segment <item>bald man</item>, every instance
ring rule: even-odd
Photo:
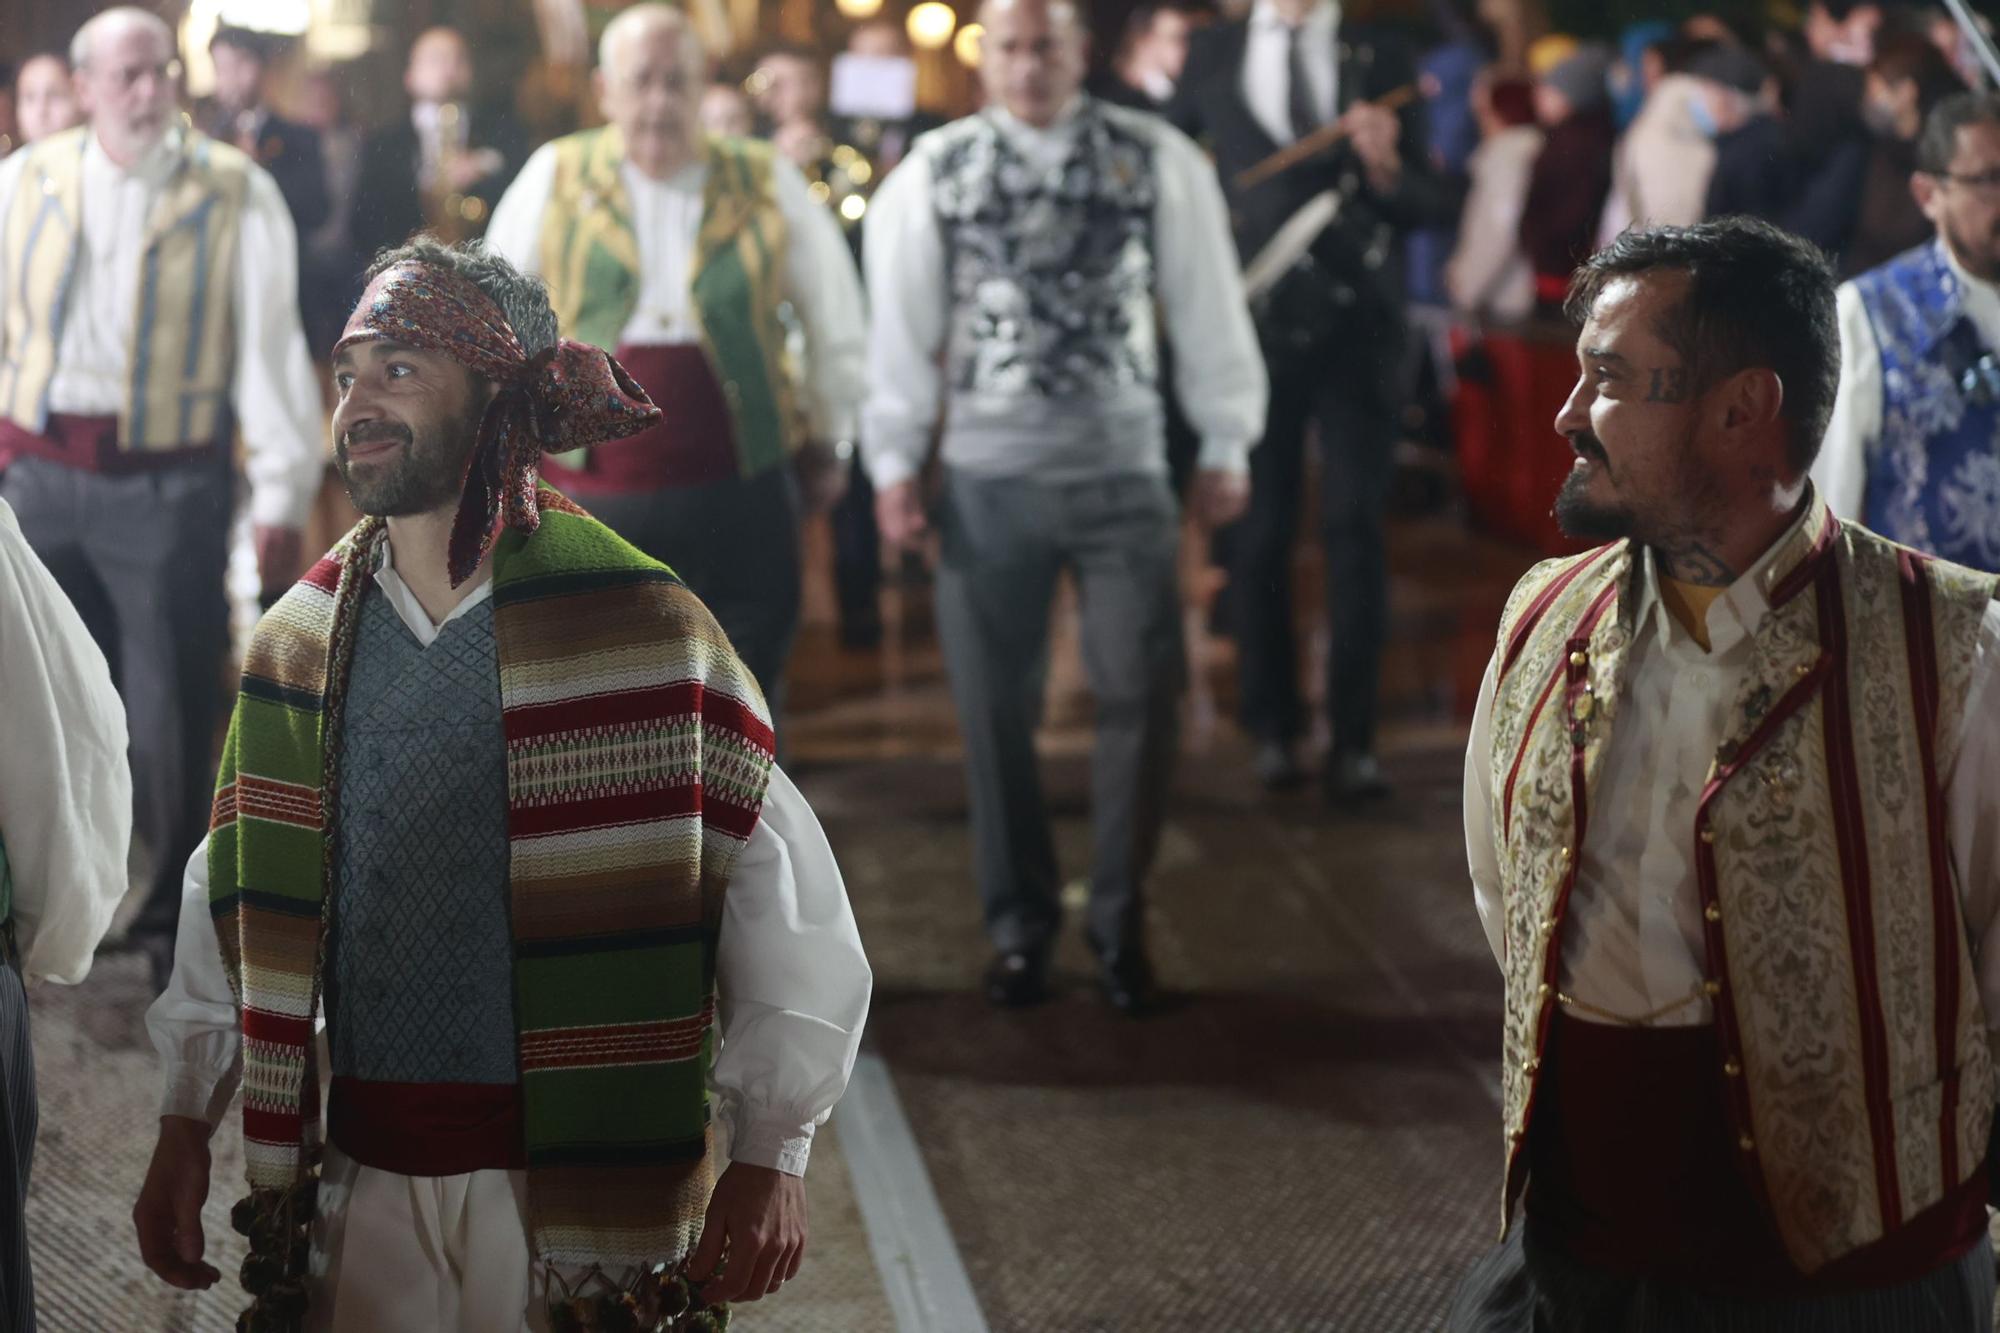
[[[363,183],[353,205],[352,233],[364,263],[382,249],[398,245],[420,230],[431,230],[449,241],[479,236],[527,151],[527,134],[504,108],[475,103],[475,69],[470,45],[458,30],[443,26],[427,29],[412,43],[403,84],[410,101],[409,116],[371,134],[363,144],[359,180]]]
[[[683,12],[665,4],[639,4],[622,11],[603,32],[595,88],[608,125],[547,144],[532,156],[495,212],[488,248],[546,280],[564,335],[609,349],[668,412],[654,429],[546,466],[549,479],[641,550],[670,566],[710,607],[766,694],[782,738],[784,678],[800,607],[799,484],[795,461],[851,452],[863,382],[865,312],[855,265],[836,222],[808,195],[802,175],[763,142],[705,135],[699,120],[706,56]],[[786,319],[804,335],[793,356]]]
[[[1169,484],[1159,377],[1160,337],[1177,353],[1177,395],[1203,442],[1189,500],[1207,523],[1228,522],[1246,504],[1248,457],[1265,413],[1266,385],[1216,178],[1195,145],[1156,117],[1104,104],[1082,93],[1087,38],[1072,4],[1000,0],[981,11],[987,109],[922,137],[877,193],[863,243],[873,312],[863,442],[885,540],[911,546],[931,521],[919,479],[942,421],[937,617],[966,746],[978,885],[995,956],[986,978],[987,998],[1002,1006],[1040,1002],[1060,914],[1059,875],[1034,759],[1048,621],[1058,576],[1067,568],[1080,585],[1084,655],[1098,709],[1092,800],[1096,850],[1087,928],[1107,1000],[1122,1013],[1148,1009],[1154,988],[1143,942],[1143,886],[1157,842],[1175,752],[1177,701],[1184,677],[1175,568],[1181,517]]]
[[[184,128],[176,102],[178,68],[172,31],[147,10],[119,7],[92,18],[76,35],[70,57],[89,124],[51,135],[0,163],[0,495],[14,508],[28,542],[85,615],[112,666],[127,713],[136,800],[135,831],[154,869],[149,897],[131,932],[164,985],[179,908],[180,869],[207,829],[222,660],[230,644],[223,582],[236,489],[231,449],[240,423],[264,585],[282,589],[301,572],[300,527],[317,491],[325,455],[320,393],[299,325],[295,228],[277,185],[239,150]]]

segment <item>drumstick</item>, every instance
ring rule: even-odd
[[[1347,129],[1337,120],[1311,132],[1302,138],[1238,173],[1233,179],[1237,190],[1246,190],[1332,148],[1347,137]],[[1405,84],[1373,100],[1372,104],[1390,111],[1399,110],[1420,95],[1417,85]]]

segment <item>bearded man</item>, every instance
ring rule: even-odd
[[[1994,577],[1920,555],[1833,515],[1807,479],[1838,381],[1833,272],[1817,249],[1762,222],[1731,220],[1626,233],[1581,267],[1572,296],[1580,378],[1555,424],[1578,454],[1555,510],[1569,533],[1611,544],[1533,569],[1510,598],[1474,715],[1463,802],[1474,899],[1505,978],[1503,1220],[1525,1195],[1525,1221],[1475,1270],[1446,1326],[1488,1333],[1687,1329],[1955,1333],[1992,1327],[1995,1271],[1986,1213],[2000,995],[2000,618]]]
[[[334,356],[336,460],[364,521],[263,618],[252,643],[223,760],[210,839],[189,864],[173,982],[148,1019],[168,1070],[160,1140],[134,1215],[146,1264],[179,1288],[211,1286],[198,1214],[209,1183],[208,1136],[240,1081],[250,1189],[234,1220],[251,1238],[249,1327],[383,1333],[591,1327],[636,1310],[635,1328],[714,1327],[712,1308],[769,1294],[797,1270],[806,1237],[802,1175],[813,1132],[846,1086],[871,980],[836,865],[809,808],[775,765],[765,700],[707,612],[672,574],[537,481],[540,456],[634,434],[660,414],[604,351],[559,339],[543,287],[494,256],[422,241],[381,257]],[[732,1163],[712,1189],[709,1084],[718,1089]],[[330,1063],[323,1148],[319,1072]]]

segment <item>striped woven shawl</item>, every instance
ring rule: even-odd
[[[706,1076],[712,1054],[714,946],[730,869],[758,820],[772,763],[773,731],[759,690],[704,607],[674,576],[554,492],[543,490],[541,528],[528,538],[508,529],[494,549],[494,601],[507,758],[515,995],[533,1245],[544,1260],[619,1276],[685,1257],[711,1187]],[[379,558],[382,522],[365,519],[261,621],[249,651],[220,774],[210,844],[211,910],[241,1012],[244,1047],[244,1129],[252,1202],[309,1198],[320,1112],[312,1019],[320,1002],[334,843],[327,813],[337,808],[342,708],[361,590]]]

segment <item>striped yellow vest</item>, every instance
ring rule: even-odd
[[[190,131],[169,138],[180,159],[150,218],[138,273],[124,402],[119,415],[118,445],[125,451],[158,451],[217,441],[229,427],[229,390],[234,368],[232,286],[250,159],[234,148]],[[82,234],[82,166],[89,130],[78,127],[31,146],[10,205],[0,220],[0,256],[10,277],[0,318],[0,414],[30,432],[43,433]]]
[[[729,408],[742,475],[751,478],[785,461],[797,445],[791,372],[787,364],[782,271],[787,247],[787,225],[773,194],[774,151],[769,144],[711,137],[705,144],[707,175],[690,292],[701,325],[702,341]],[[614,126],[577,133],[556,141],[556,174],[541,226],[541,267],[563,335],[613,351],[636,309],[640,286],[638,248],[621,173],[622,137]]]
[[[1982,1170],[1995,1097],[1994,1063],[1953,878],[1941,790],[1962,722],[1980,623],[1997,580],[1919,555],[1830,515],[1819,500],[1778,557],[1770,610],[1755,632],[1752,661],[1688,834],[1702,900],[1710,995],[1724,1060],[1716,1075],[1750,1179],[1792,1261],[1807,1275],[1891,1233]],[[1602,760],[1619,715],[1634,627],[1634,550],[1621,543],[1534,569],[1515,591],[1501,624],[1493,718],[1493,809],[1505,909],[1504,1129],[1507,1136],[1503,1231],[1526,1178],[1524,1146],[1555,1002],[1566,913]]]

